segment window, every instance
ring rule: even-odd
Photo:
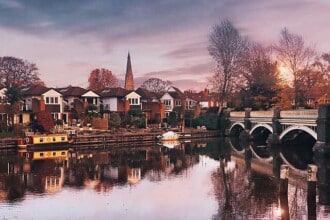
[[[53,152],[53,156],[56,156],[56,152]]]
[[[177,106],[181,106],[181,100],[175,100],[175,105]]]
[[[65,141],[65,137],[61,137],[61,141]]]
[[[61,153],[62,156],[66,154],[63,150]]]
[[[39,153],[39,156],[42,157],[44,156],[44,153]]]
[[[55,97],[55,102],[57,105],[58,101],[58,97]]]
[[[44,139],[42,138],[40,138],[39,141],[41,143],[43,143]]]
[[[50,97],[50,103],[53,104],[54,102],[54,97]]]
[[[138,98],[130,98],[128,99],[131,106],[132,105],[138,105],[139,101],[138,103]]]
[[[46,97],[46,104],[50,103],[49,102],[49,97]]]
[[[170,106],[171,104],[171,100],[166,100],[168,99],[164,100],[164,104],[167,106]]]
[[[51,141],[55,142],[56,141],[56,137],[53,137],[53,140]]]

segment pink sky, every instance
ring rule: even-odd
[[[89,73],[93,68],[109,68],[122,82],[125,73],[127,52],[130,51],[132,61],[133,71],[137,86],[148,78],[155,77],[171,81],[182,90],[187,89],[199,90],[208,86],[208,78],[212,75],[214,64],[207,51],[208,37],[213,25],[224,19],[230,19],[243,35],[247,35],[253,40],[266,44],[275,43],[279,36],[280,30],[284,27],[288,27],[290,31],[302,35],[308,44],[315,46],[319,52],[330,52],[330,31],[328,27],[330,19],[330,1],[326,0],[240,0],[220,0],[201,1],[197,0],[139,1],[89,1],[85,0],[77,1],[43,1],[36,3],[28,1],[8,0],[0,0],[0,56],[14,56],[36,63],[40,70],[40,77],[51,87],[74,85],[86,87]]]

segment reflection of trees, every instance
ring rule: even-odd
[[[303,219],[303,216],[307,217],[306,216],[306,207],[307,195],[305,190],[296,186],[289,184],[288,190],[289,210],[290,215],[290,219]]]
[[[218,213],[214,215],[214,219],[249,219],[255,216],[259,216],[263,218],[271,216],[271,205],[277,202],[277,187],[273,179],[265,175],[259,174],[252,171],[244,171],[244,168],[231,161],[220,160],[220,169],[213,173],[211,178],[214,186],[214,192],[219,204]]]

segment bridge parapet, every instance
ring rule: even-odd
[[[274,112],[272,111],[251,111],[250,116],[252,118],[272,118],[274,114]]]
[[[318,116],[318,110],[316,109],[311,109],[307,110],[295,110],[281,111],[280,113],[280,117],[284,119],[288,118],[292,118],[309,119],[314,119],[316,120]]]
[[[233,111],[231,112],[230,113],[230,117],[235,118],[244,118],[245,116],[245,111]]]

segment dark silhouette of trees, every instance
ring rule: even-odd
[[[158,78],[150,78],[142,83],[141,87],[153,92],[157,93],[165,91],[169,90],[167,89],[173,84],[169,81],[164,81]]]
[[[116,76],[112,74],[111,70],[110,70],[102,68],[100,69],[94,69],[90,74],[88,80],[89,86],[87,87],[91,90],[97,91],[102,90],[106,88],[110,88],[117,87],[118,85],[118,80]]]
[[[11,57],[0,57],[0,87],[10,88],[11,87],[15,87],[20,88],[24,86],[37,85],[44,85],[44,83],[39,77],[38,69],[36,65],[36,64],[25,61],[19,58]]]
[[[210,82],[214,90],[219,93],[219,101],[220,105],[219,112],[221,112],[221,109],[228,100],[230,94],[237,89],[241,87],[241,79],[240,75],[241,69],[241,59],[247,48],[247,40],[245,37],[241,36],[239,32],[229,20],[224,20],[219,24],[215,25],[209,37],[209,45],[208,49],[209,53],[213,58],[216,62],[217,66],[216,67],[215,73]]]
[[[274,46],[275,51],[277,55],[278,60],[289,69],[293,76],[293,84],[295,99],[295,107],[299,107],[299,106],[303,105],[302,101],[305,97],[300,97],[301,94],[299,86],[301,85],[300,81],[302,75],[307,73],[310,68],[313,61],[316,55],[316,51],[312,48],[305,45],[304,39],[299,35],[291,33],[286,27],[281,31],[281,35],[278,44]]]
[[[246,87],[242,88],[241,92],[241,96],[243,101],[243,107],[251,107],[256,110],[261,109],[265,110],[270,108],[279,101],[277,95],[280,90],[280,81],[279,72],[276,61],[272,61],[271,57],[271,53],[270,49],[264,47],[259,44],[254,43],[250,43],[248,50],[245,56],[246,57],[243,63],[243,75],[245,79]]]

